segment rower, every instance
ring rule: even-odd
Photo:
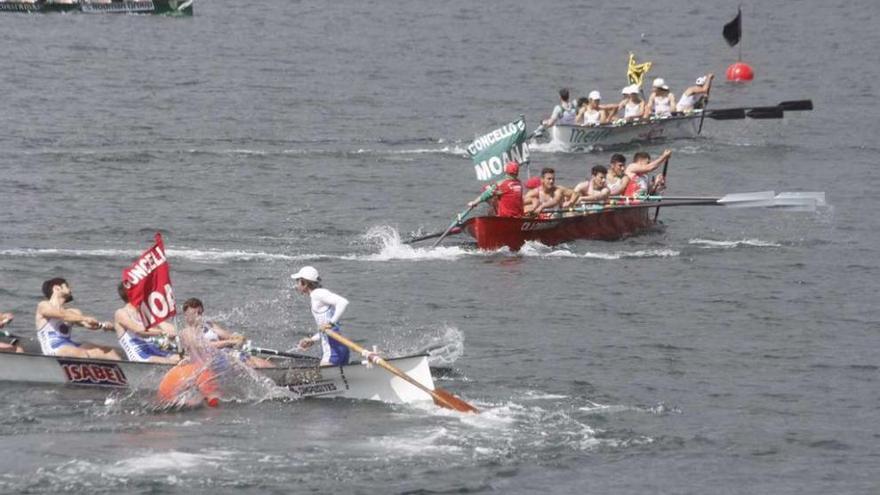
[[[267,360],[249,355],[237,350],[245,341],[244,336],[229,330],[212,321],[203,319],[204,306],[201,300],[197,298],[191,298],[184,301],[183,308],[185,325],[181,332],[187,331],[191,335],[200,335],[206,344],[214,349],[222,349],[231,353],[250,366],[259,368],[274,366]]]
[[[610,196],[617,196],[622,194],[629,182],[629,177],[625,174],[626,160],[624,155],[617,153],[612,155],[606,178],[606,182],[609,189]]]
[[[164,350],[154,343],[143,338],[153,337],[176,338],[176,331],[173,325],[165,321],[160,322],[155,329],[147,328],[143,321],[139,312],[130,302],[124,283],[120,282],[118,286],[118,293],[121,299],[125,304],[114,313],[114,327],[120,344],[128,359],[134,362],[146,362],[168,364],[175,364],[180,361],[180,356],[173,352]]]
[[[321,365],[343,366],[349,363],[349,349],[344,345],[328,337],[322,330],[331,330],[340,334],[339,322],[349,303],[347,299],[326,289],[321,286],[321,279],[317,270],[310,266],[305,266],[291,276],[295,283],[296,290],[302,294],[310,297],[310,309],[320,330],[310,337],[303,338],[299,342],[299,346],[305,350],[320,340],[322,348],[322,356]]]
[[[85,315],[78,309],[64,307],[67,303],[73,300],[72,291],[67,281],[62,278],[54,278],[44,282],[42,286],[42,292],[46,299],[40,302],[36,307],[35,322],[38,338],[43,353],[47,355],[70,357],[121,360],[120,354],[111,347],[88,343],[78,343],[71,339],[71,325],[78,325],[91,330],[113,330],[113,324],[109,322],[100,322],[94,317]]]
[[[644,111],[643,117],[667,118],[672,116],[672,112],[676,109],[676,105],[674,96],[670,91],[668,86],[663,78],[655,78],[652,84],[653,89]]]
[[[574,104],[570,100],[569,90],[566,88],[559,89],[560,103],[555,106],[549,118],[542,121],[542,126],[547,128],[557,124],[575,124],[577,109]]]
[[[598,90],[594,90],[589,93],[584,106],[580,108],[576,122],[581,125],[592,126],[603,124],[607,124],[612,119],[618,108],[618,105],[601,105],[601,96]]]
[[[714,78],[714,74],[710,73],[696,79],[695,85],[686,88],[677,104],[677,111],[683,113],[690,113],[699,108],[703,108],[710,89],[711,83]]]
[[[488,187],[483,193],[467,204],[472,208],[485,201],[496,200],[494,206],[496,216],[503,217],[521,217],[523,214],[523,190],[522,185],[518,178],[519,166],[515,161],[510,161],[504,166],[505,178]]]
[[[627,166],[625,172],[629,179],[629,183],[624,191],[623,195],[631,198],[642,197],[657,193],[666,185],[662,175],[658,175],[655,179],[651,180],[647,175],[661,166],[671,155],[672,151],[667,149],[655,160],[651,162],[649,153],[641,151],[634,154],[633,162]]]
[[[23,347],[18,344],[18,337],[12,336],[0,335],[0,352],[8,352],[23,353],[24,351]],[[0,328],[4,327],[14,319],[14,315],[12,313],[0,312]]]
[[[634,84],[622,88],[623,99],[618,104],[618,112],[623,112],[623,117],[624,121],[629,122],[637,120],[643,116],[645,105],[639,94],[639,87]]]
[[[524,201],[531,209],[525,211],[526,214],[540,214],[543,210],[561,206],[564,200],[563,193],[555,184],[555,169],[547,167],[542,169],[541,174],[541,186],[528,192],[525,197]]]
[[[580,183],[575,187],[575,191],[579,193],[580,197],[579,201],[591,203],[604,202],[610,195],[610,191],[606,183],[607,168],[601,165],[597,165],[591,168],[591,176],[589,180]]]

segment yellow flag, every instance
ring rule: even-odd
[[[640,64],[636,64],[634,53],[630,53],[628,63],[627,76],[629,84],[635,84],[641,87],[644,77],[651,68],[653,62],[645,62]]]

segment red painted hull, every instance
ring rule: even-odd
[[[609,210],[569,217],[543,220],[526,218],[515,218],[486,216],[469,219],[464,225],[465,231],[475,239],[480,249],[493,250],[506,246],[515,251],[520,249],[526,241],[537,241],[550,246],[578,239],[615,240],[637,233],[653,226],[653,208],[633,208],[629,209]]]

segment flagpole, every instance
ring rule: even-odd
[[[742,38],[742,18],[741,14],[742,4],[738,4],[738,14],[740,18],[740,38]],[[738,62],[742,62],[742,42],[737,43],[738,51]]]

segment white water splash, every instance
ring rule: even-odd
[[[537,242],[528,241],[521,249],[519,254],[526,257],[555,258],[578,258],[608,260],[616,260],[632,258],[652,258],[675,257],[680,255],[680,251],[669,249],[654,249],[630,251],[592,252],[576,253],[569,250],[556,247],[549,247]]]
[[[169,257],[205,262],[246,261],[303,261],[321,259],[326,256],[314,254],[286,255],[282,254],[236,250],[217,250],[179,249],[171,248],[166,251]],[[0,250],[0,255],[14,257],[48,257],[55,256],[93,258],[129,259],[138,257],[142,251],[121,249],[83,249],[39,248],[14,249]]]
[[[395,228],[385,225],[371,227],[363,237],[366,242],[379,247],[379,253],[371,255],[362,256],[354,255],[341,257],[342,259],[362,261],[424,260],[453,260],[463,256],[476,255],[485,255],[486,252],[466,250],[456,246],[439,246],[435,248],[425,247],[416,247],[402,242],[399,233]]]
[[[689,239],[689,244],[699,246],[708,249],[714,248],[727,249],[743,246],[754,247],[782,247],[782,245],[775,242],[756,239],[746,239],[734,241],[720,241],[704,239]]]

